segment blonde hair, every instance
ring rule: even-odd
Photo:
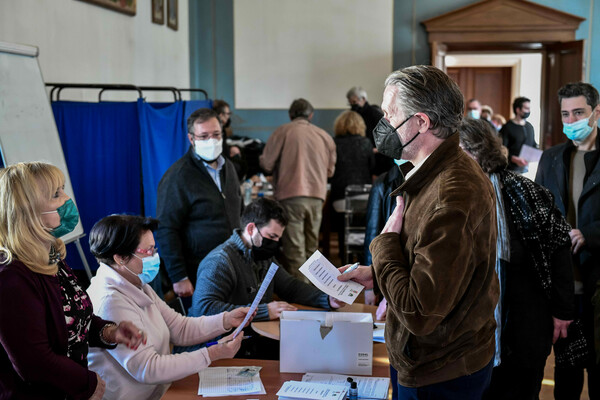
[[[334,123],[334,130],[335,136],[356,135],[365,136],[366,126],[362,117],[358,113],[353,111],[348,110],[341,113],[336,119]]]
[[[64,175],[58,168],[50,164],[42,162],[28,162],[11,165],[0,171],[0,263],[5,264],[11,262],[14,257],[34,272],[49,275],[55,275],[58,269],[57,264],[49,264],[48,244],[53,245],[62,260],[66,255],[65,245],[61,240],[53,237],[43,223],[41,217],[43,206],[50,201],[58,188],[64,185]]]

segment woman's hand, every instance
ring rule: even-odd
[[[396,199],[397,204],[394,210],[388,219],[381,233],[389,233],[391,232],[396,233],[400,233],[402,229],[403,222],[404,200],[403,196],[397,196]]]
[[[146,334],[130,321],[121,321],[118,326],[109,326],[104,329],[102,333],[106,341],[110,343],[125,344],[129,349],[137,350],[140,344],[146,344],[147,340]]]
[[[104,382],[100,376],[96,373],[97,381],[97,385],[95,390],[91,397],[90,396],[89,400],[100,400],[102,399],[105,392],[106,386],[105,382]]]
[[[208,348],[209,357],[211,361],[215,361],[221,359],[226,359],[233,358],[240,349],[244,334],[242,330],[234,340],[233,334],[226,336],[219,340],[219,344],[214,345]]]
[[[228,312],[224,312],[223,319],[223,325],[226,330],[230,330],[234,327],[238,327],[243,321],[246,315],[250,309],[249,307],[240,307]],[[256,309],[248,321],[245,326],[249,324],[256,315]]]

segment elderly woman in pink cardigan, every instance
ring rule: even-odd
[[[241,324],[249,308],[240,308],[216,315],[193,318],[184,317],[173,310],[160,298],[148,284],[158,273],[160,262],[152,232],[159,225],[156,219],[127,215],[112,215],[97,222],[90,232],[90,250],[101,264],[88,290],[89,296],[98,315],[115,320],[130,319],[147,334],[147,344],[134,350],[121,348],[92,350],[89,356],[89,368],[99,374],[106,382],[105,399],[159,399],[167,390],[171,382],[195,373],[207,367],[215,360],[234,357],[240,347],[243,333],[233,339],[231,335],[221,339],[219,344],[180,354],[170,354],[170,343],[184,347],[205,342],[220,335]]]

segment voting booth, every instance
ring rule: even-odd
[[[297,373],[316,372],[345,374],[372,375],[373,349],[373,320],[371,313],[320,312],[308,311],[283,311],[280,318],[280,372]]]

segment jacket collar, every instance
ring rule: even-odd
[[[445,169],[448,164],[453,162],[460,157],[462,152],[459,146],[459,133],[455,133],[441,143],[414,174],[394,191],[390,195],[395,196],[404,191],[408,193],[415,193],[427,185],[441,172]]]
[[[119,273],[109,266],[101,262],[97,271],[96,276],[92,278],[92,282],[97,281],[97,284],[105,290],[113,290],[121,293],[133,301],[141,308],[146,307],[154,303],[148,292],[152,290],[148,285],[143,285],[141,290],[121,276]]]

